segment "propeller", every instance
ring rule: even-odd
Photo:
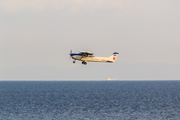
[[[69,56],[70,54],[70,58],[72,58],[71,53],[72,55],[72,51],[71,49]]]

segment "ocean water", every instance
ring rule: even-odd
[[[180,81],[95,81],[61,81],[59,82],[55,81],[49,82],[51,81],[31,81],[25,82],[21,81],[17,82],[8,81],[0,81],[0,120],[180,120]]]

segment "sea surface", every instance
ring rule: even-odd
[[[0,81],[0,120],[180,120],[180,81]]]

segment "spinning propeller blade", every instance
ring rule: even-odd
[[[72,55],[72,51],[71,49],[69,56],[70,54],[70,58],[72,58],[71,53]]]

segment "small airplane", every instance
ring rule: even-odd
[[[115,62],[116,59],[119,53],[115,52],[110,56],[108,57],[97,57],[93,56],[93,53],[91,52],[85,52],[79,51],[79,53],[72,53],[72,50],[71,50],[69,55],[70,55],[72,59],[74,59],[73,63],[75,63],[75,59],[76,60],[82,61],[82,64],[86,65],[88,61],[89,62],[106,62],[111,63]]]

